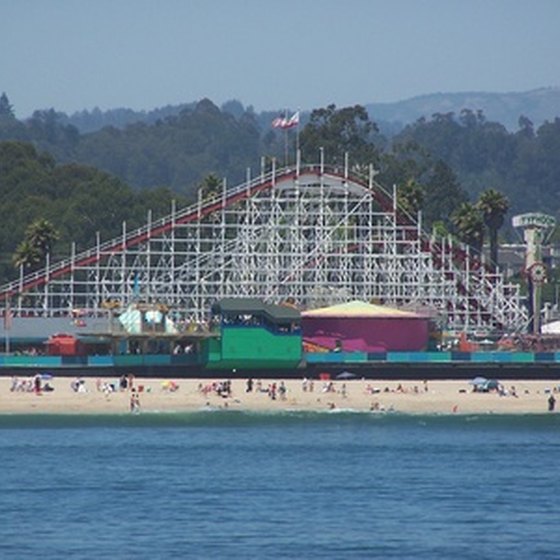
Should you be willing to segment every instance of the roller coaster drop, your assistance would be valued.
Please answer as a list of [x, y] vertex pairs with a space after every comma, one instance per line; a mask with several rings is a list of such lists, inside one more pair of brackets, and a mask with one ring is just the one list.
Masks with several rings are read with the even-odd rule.
[[94, 247], [78, 254], [74, 248], [68, 260], [46, 264], [44, 269], [29, 275], [20, 274], [19, 279], [0, 288], [0, 301], [8, 301], [14, 315], [57, 316], [74, 313], [103, 315], [110, 309], [123, 309], [134, 301], [165, 305], [175, 319], [190, 324], [205, 324], [211, 304], [225, 297], [248, 296], [275, 303], [293, 301], [301, 310], [355, 299], [435, 312], [449, 331], [524, 331], [528, 320], [517, 286], [507, 283], [499, 272], [491, 271], [475, 253], [450, 238], [435, 239], [422, 231], [421, 214], [414, 219], [397, 206], [395, 189], [391, 194], [377, 184], [372, 166], [362, 175], [346, 166], [339, 169], [324, 164], [302, 165], [298, 157], [295, 167], [278, 169], [273, 160], [272, 169], [252, 179], [248, 170], [246, 183], [230, 189], [224, 181], [221, 193], [183, 209], [172, 208], [170, 215], [153, 222], [149, 212], [146, 226], [129, 232], [124, 223], [121, 236], [104, 243], [98, 238]]

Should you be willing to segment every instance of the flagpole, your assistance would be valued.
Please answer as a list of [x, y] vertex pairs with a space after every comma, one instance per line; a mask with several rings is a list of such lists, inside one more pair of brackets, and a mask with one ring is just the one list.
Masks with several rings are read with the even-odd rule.
[[[289, 129], [287, 126], [285, 129], [284, 127], [285, 145], [285, 166], [287, 167], [289, 163], [288, 156], [289, 158], [289, 154], [288, 133]], [[285, 121], [287, 122], [289, 117], [289, 113], [287, 108], [285, 114]]]
[[295, 161], [298, 157], [299, 147], [299, 110], [290, 117], [288, 119], [288, 110], [286, 109], [284, 116], [275, 118], [272, 122], [272, 128], [281, 128], [284, 132], [284, 162], [285, 166], [289, 166], [289, 158], [290, 146], [289, 131], [296, 126], [296, 148]]
[[299, 151], [300, 137], [299, 139], [300, 129], [300, 119], [299, 115], [300, 111], [299, 107], [297, 111], [298, 119], [297, 117], [296, 136], [296, 160], [298, 157]]

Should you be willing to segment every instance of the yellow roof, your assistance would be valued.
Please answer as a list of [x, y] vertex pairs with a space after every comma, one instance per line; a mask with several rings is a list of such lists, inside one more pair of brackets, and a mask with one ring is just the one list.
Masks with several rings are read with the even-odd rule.
[[348, 303], [302, 312], [302, 317], [330, 318], [334, 317], [351, 318], [418, 318], [423, 317], [418, 314], [381, 305], [376, 305], [361, 301], [353, 301]]

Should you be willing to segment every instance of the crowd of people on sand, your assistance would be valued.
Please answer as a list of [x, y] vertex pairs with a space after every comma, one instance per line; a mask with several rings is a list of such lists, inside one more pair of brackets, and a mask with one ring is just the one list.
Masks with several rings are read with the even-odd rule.
[[40, 395], [44, 392], [51, 392], [55, 390], [48, 381], [52, 377], [48, 376], [44, 379], [41, 374], [36, 374], [36, 375], [24, 378], [20, 378], [17, 376], [12, 376], [10, 391], [13, 392], [22, 392], [33, 393]]
[[[285, 381], [283, 380], [265, 383], [260, 379], [247, 378], [245, 382], [245, 393], [263, 394], [273, 401], [286, 401], [289, 389]], [[233, 397], [232, 386], [231, 380], [225, 380], [223, 381], [215, 381], [204, 384], [199, 382], [198, 388], [198, 392], [205, 396], [212, 395], [216, 395], [225, 399]], [[331, 381], [323, 381], [321, 388], [321, 394], [339, 394], [342, 398], [346, 398], [348, 394], [348, 388], [346, 383], [336, 384]], [[314, 380], [303, 377], [301, 388], [304, 393], [313, 393], [315, 389], [315, 384]], [[328, 402], [327, 406], [330, 410], [337, 406], [332, 402]], [[321, 401], [319, 396], [316, 401]]]
[[143, 386], [135, 386], [135, 379], [133, 374], [122, 374], [117, 382], [103, 381], [98, 378], [96, 382], [96, 388], [98, 392], [103, 392], [107, 398], [113, 393], [130, 391], [130, 399], [129, 404], [131, 413], [140, 413], [140, 390], [143, 390]]
[[265, 394], [272, 400], [286, 400], [287, 388], [284, 381], [270, 383], [265, 387], [260, 379], [254, 382], [252, 378], [248, 378], [246, 382], [246, 393], [256, 392]]
[[224, 380], [222, 381], [214, 381], [210, 383], [205, 384], [199, 383], [198, 387], [198, 391], [204, 395], [204, 396], [208, 396], [209, 394], [213, 394], [223, 398], [228, 398], [232, 396], [232, 380]]
[[[322, 379], [318, 381], [304, 376], [301, 380], [301, 393], [308, 395], [306, 401], [310, 398], [329, 410], [334, 410], [342, 404], [341, 400], [350, 397], [349, 393], [358, 391], [363, 395], [375, 397], [369, 405], [369, 412], [385, 412], [395, 410], [394, 404], [388, 404], [386, 395], [393, 395], [397, 399], [399, 394], [408, 395], [432, 394], [438, 390], [436, 385], [433, 391], [427, 380], [420, 382], [396, 382], [377, 385], [362, 379], [362, 383], [346, 382], [339, 380]], [[258, 394], [273, 401], [286, 401], [290, 393], [290, 404], [295, 405], [300, 397], [297, 383], [272, 380], [264, 382], [260, 379], [246, 378], [243, 392], [247, 394]], [[102, 392], [107, 398], [114, 393], [129, 393], [129, 407], [131, 413], [138, 413], [140, 409], [140, 393], [152, 391], [143, 385], [136, 385], [134, 375], [128, 374], [112, 380], [97, 379], [96, 386], [97, 392]], [[234, 385], [231, 379], [203, 382], [198, 383], [198, 392], [207, 398], [213, 396], [223, 399], [219, 408], [228, 408], [230, 404], [242, 402], [240, 394], [234, 399]], [[10, 391], [41, 394], [55, 390], [49, 382], [53, 378], [50, 374], [44, 372], [28, 377], [12, 376]], [[489, 392], [501, 397], [521, 398], [535, 391], [529, 387], [518, 387], [493, 380], [488, 390], [480, 391], [472, 382], [458, 388], [459, 393], [468, 393]], [[534, 390], [546, 399], [544, 410], [555, 412], [560, 386], [551, 384]], [[90, 393], [86, 381], [83, 377], [77, 376], [70, 381], [70, 388], [73, 393]], [[173, 380], [163, 380], [161, 384], [161, 392], [172, 393], [179, 390], [179, 384]], [[459, 404], [453, 406], [453, 412], [458, 412]], [[211, 398], [205, 403], [210, 406]]]

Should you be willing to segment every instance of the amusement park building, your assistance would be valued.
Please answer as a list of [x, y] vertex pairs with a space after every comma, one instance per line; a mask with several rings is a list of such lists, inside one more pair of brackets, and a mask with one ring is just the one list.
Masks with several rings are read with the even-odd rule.
[[304, 342], [326, 350], [337, 350], [345, 352], [354, 352], [421, 351], [427, 348], [429, 336], [429, 317], [380, 305], [374, 305], [359, 301], [354, 301], [348, 303], [309, 311], [302, 313], [302, 333]]

